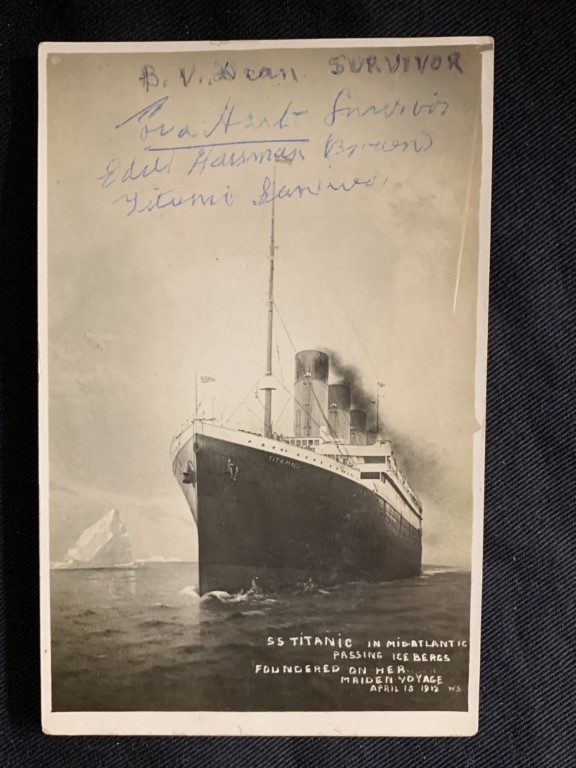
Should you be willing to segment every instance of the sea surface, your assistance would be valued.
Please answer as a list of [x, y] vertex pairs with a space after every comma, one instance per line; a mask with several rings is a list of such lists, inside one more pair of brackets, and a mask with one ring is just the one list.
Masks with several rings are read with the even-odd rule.
[[[436, 566], [425, 568], [420, 578], [384, 583], [356, 582], [325, 590], [303, 585], [278, 593], [230, 596], [218, 593], [200, 598], [197, 593], [197, 565], [190, 563], [149, 563], [138, 567], [51, 571], [52, 697], [54, 711], [146, 711], [467, 710], [470, 573]], [[334, 654], [381, 653], [381, 659], [351, 659]], [[421, 660], [421, 653], [448, 655], [448, 659]], [[392, 640], [401, 647], [386, 647]], [[442, 641], [445, 647], [433, 646]]]

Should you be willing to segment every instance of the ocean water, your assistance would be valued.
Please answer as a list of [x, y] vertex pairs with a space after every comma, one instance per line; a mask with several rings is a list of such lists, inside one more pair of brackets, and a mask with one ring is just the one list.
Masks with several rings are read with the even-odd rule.
[[[470, 573], [436, 566], [425, 569], [421, 578], [386, 583], [352, 583], [325, 590], [301, 588], [263, 595], [197, 596], [197, 565], [189, 563], [154, 563], [132, 568], [51, 571], [52, 697], [54, 711], [147, 711], [466, 710], [467, 703]], [[353, 653], [381, 653], [381, 659], [352, 659], [341, 656]], [[423, 652], [448, 658], [421, 661]], [[405, 647], [386, 647], [392, 641]]]

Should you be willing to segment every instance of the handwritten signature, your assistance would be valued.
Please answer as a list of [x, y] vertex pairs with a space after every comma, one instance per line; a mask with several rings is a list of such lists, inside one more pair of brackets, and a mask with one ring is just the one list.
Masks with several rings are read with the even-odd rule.
[[380, 117], [387, 120], [396, 117], [416, 118], [422, 116], [432, 115], [436, 113], [440, 116], [444, 116], [450, 107], [449, 102], [442, 99], [437, 98], [438, 94], [434, 92], [432, 100], [426, 101], [417, 100], [406, 102], [402, 102], [397, 99], [392, 102], [388, 101], [377, 104], [358, 105], [354, 102], [351, 88], [342, 88], [335, 97], [329, 110], [324, 117], [324, 123], [331, 127], [341, 118], [348, 119], [352, 117], [361, 118], [370, 117]]
[[114, 128], [119, 129], [131, 124], [138, 124], [140, 140], [144, 142], [152, 136], [159, 138], [170, 136], [181, 140], [187, 138], [199, 138], [208, 139], [218, 136], [229, 136], [235, 129], [259, 131], [264, 128], [283, 130], [294, 127], [295, 121], [308, 113], [308, 109], [295, 109], [292, 99], [273, 116], [257, 115], [252, 112], [244, 112], [229, 98], [215, 118], [209, 121], [203, 121], [204, 128], [191, 127], [189, 123], [179, 124], [164, 120], [164, 108], [169, 101], [170, 96], [163, 96], [138, 110], [116, 124]]
[[[223, 192], [195, 192], [179, 194], [172, 189], [163, 190], [156, 186], [150, 195], [137, 190], [121, 195], [114, 200], [113, 204], [123, 203], [126, 207], [126, 215], [150, 213], [167, 209], [198, 207], [202, 208], [227, 207], [233, 206], [235, 201], [229, 185]], [[349, 179], [323, 181], [322, 179], [310, 184], [299, 183], [291, 186], [285, 185], [275, 188], [272, 179], [268, 176], [264, 177], [258, 196], [251, 200], [253, 206], [259, 206], [282, 200], [295, 198], [316, 197], [325, 192], [349, 193], [354, 190], [373, 188], [376, 182], [377, 174], [366, 178], [353, 177]], [[387, 178], [383, 180], [382, 185], [386, 184]]]
[[212, 208], [218, 206], [232, 206], [234, 201], [232, 193], [228, 186], [224, 192], [216, 193], [200, 193], [196, 192], [180, 194], [176, 193], [172, 190], [161, 190], [156, 187], [152, 195], [145, 196], [137, 191], [124, 194], [114, 200], [113, 204], [124, 202], [128, 208], [126, 215], [149, 213], [165, 209], [172, 209], [190, 207]]
[[325, 182], [320, 180], [312, 184], [304, 184], [300, 183], [292, 186], [282, 185], [276, 189], [271, 178], [267, 175], [263, 181], [259, 196], [251, 201], [254, 206], [259, 206], [270, 203], [275, 200], [280, 200], [293, 198], [316, 197], [327, 191], [333, 192], [348, 193], [356, 189], [373, 187], [376, 181], [377, 175], [362, 179], [357, 177], [347, 180], [336, 181], [332, 180]]
[[388, 153], [397, 152], [403, 153], [412, 152], [419, 154], [429, 151], [433, 144], [433, 138], [427, 131], [421, 131], [417, 136], [407, 139], [383, 139], [358, 143], [352, 142], [346, 142], [341, 138], [334, 137], [331, 132], [323, 144], [323, 155], [326, 160], [342, 155], [347, 158], [351, 158], [358, 152], [368, 151]]

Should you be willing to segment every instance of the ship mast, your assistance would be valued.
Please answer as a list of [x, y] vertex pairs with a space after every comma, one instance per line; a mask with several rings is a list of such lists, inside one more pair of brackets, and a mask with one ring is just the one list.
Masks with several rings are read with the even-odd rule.
[[[269, 257], [270, 261], [268, 303], [267, 349], [266, 350], [266, 377], [272, 376], [272, 350], [273, 318], [274, 300], [273, 296], [274, 274], [275, 242], [274, 236], [275, 218], [275, 200], [276, 170], [274, 164], [273, 169], [272, 196], [271, 222], [270, 253]], [[267, 381], [268, 386], [264, 387], [265, 392], [264, 415], [264, 437], [273, 437], [272, 424], [272, 393], [271, 380]]]

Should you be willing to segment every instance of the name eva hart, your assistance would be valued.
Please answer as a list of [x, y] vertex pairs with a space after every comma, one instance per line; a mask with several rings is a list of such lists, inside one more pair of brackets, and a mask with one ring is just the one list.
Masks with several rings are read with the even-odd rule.
[[159, 139], [169, 136], [177, 143], [172, 147], [161, 147], [161, 149], [189, 149], [187, 145], [179, 146], [177, 142], [185, 139], [204, 140], [230, 136], [232, 132], [259, 131], [266, 129], [286, 130], [294, 128], [298, 119], [306, 115], [308, 110], [295, 108], [292, 100], [288, 101], [283, 108], [276, 111], [273, 115], [242, 111], [229, 97], [216, 117], [203, 121], [203, 127], [193, 126], [186, 122], [175, 123], [165, 116], [164, 107], [168, 104], [170, 97], [166, 95], [154, 101], [115, 124], [116, 130], [135, 124], [139, 130], [139, 138], [143, 142], [151, 138]]

